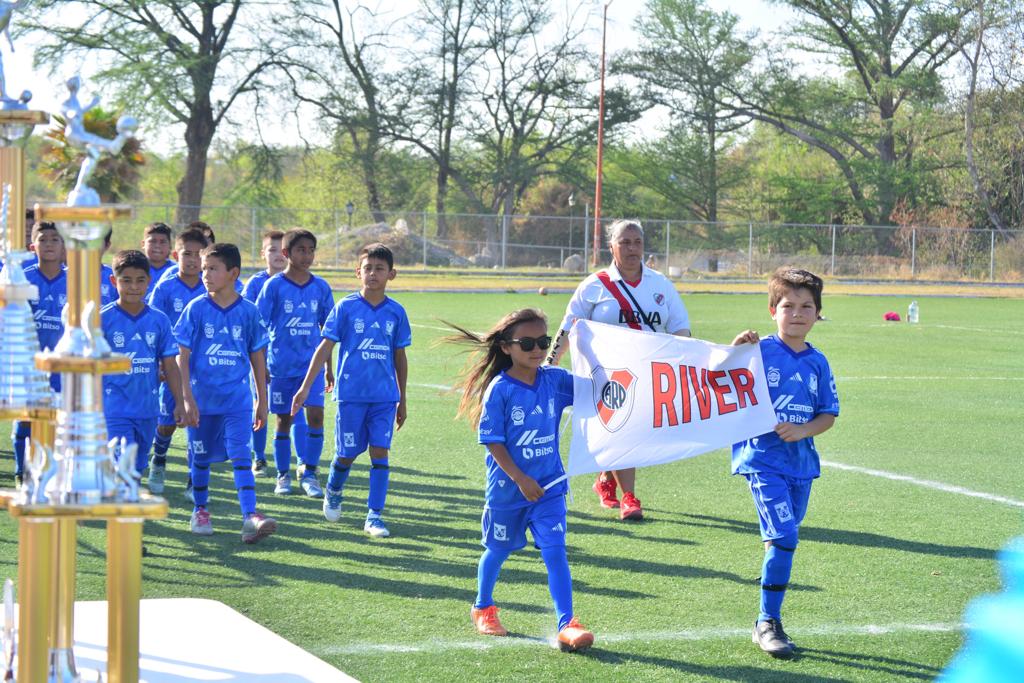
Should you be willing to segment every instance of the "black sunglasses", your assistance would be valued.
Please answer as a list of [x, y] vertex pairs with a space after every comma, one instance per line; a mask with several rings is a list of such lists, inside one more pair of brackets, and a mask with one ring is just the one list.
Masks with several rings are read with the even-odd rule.
[[552, 340], [551, 336], [546, 335], [535, 338], [526, 337], [507, 340], [507, 343], [518, 343], [524, 352], [529, 352], [533, 350], [535, 345], [544, 351], [550, 347]]

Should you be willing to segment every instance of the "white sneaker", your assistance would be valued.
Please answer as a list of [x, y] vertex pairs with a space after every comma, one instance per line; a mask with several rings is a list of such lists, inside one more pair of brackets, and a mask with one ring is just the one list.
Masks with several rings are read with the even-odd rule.
[[320, 485], [317, 477], [315, 473], [310, 472], [303, 475], [300, 481], [300, 485], [307, 496], [311, 498], [321, 498], [324, 496], [324, 492]]
[[373, 538], [385, 538], [390, 536], [389, 530], [379, 514], [370, 513], [367, 517], [364, 526], [364, 531]]
[[275, 494], [282, 495], [289, 495], [292, 491], [292, 481], [290, 472], [278, 476], [276, 485], [274, 491]]
[[206, 536], [214, 534], [209, 512], [204, 508], [197, 508], [192, 514], [190, 522], [190, 529], [193, 534]]
[[342, 490], [335, 491], [328, 488], [323, 500], [323, 513], [326, 520], [331, 522], [335, 522], [339, 520], [341, 516]]

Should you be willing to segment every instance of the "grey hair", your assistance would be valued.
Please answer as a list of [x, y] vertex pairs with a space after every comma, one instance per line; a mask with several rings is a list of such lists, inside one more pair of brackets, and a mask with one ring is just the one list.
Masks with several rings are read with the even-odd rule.
[[614, 243], [623, 232], [628, 229], [634, 229], [638, 231], [643, 238], [644, 234], [642, 226], [638, 220], [625, 219], [621, 219], [612, 223], [606, 230], [606, 236], [608, 244]]

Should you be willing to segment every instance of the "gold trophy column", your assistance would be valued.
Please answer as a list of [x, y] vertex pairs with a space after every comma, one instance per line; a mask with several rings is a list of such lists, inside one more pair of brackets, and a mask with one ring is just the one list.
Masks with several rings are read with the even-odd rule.
[[139, 636], [142, 569], [141, 562], [143, 521], [139, 519], [110, 519], [107, 524], [108, 541], [107, 558], [108, 636], [107, 674], [109, 683], [133, 683], [139, 680]]

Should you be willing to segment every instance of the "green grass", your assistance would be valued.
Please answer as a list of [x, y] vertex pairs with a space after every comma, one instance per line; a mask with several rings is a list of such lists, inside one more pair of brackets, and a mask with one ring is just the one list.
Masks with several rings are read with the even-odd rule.
[[[510, 557], [495, 594], [513, 638], [502, 641], [476, 636], [467, 618], [475, 586], [484, 473], [482, 452], [469, 425], [453, 421], [457, 397], [422, 385], [451, 385], [464, 359], [449, 346], [436, 346], [441, 318], [483, 331], [507, 310], [526, 305], [544, 306], [556, 326], [568, 297], [519, 294], [405, 294], [399, 296], [415, 326], [410, 358], [409, 422], [395, 438], [387, 516], [394, 537], [373, 542], [360, 531], [367, 485], [365, 456], [356, 464], [347, 489], [342, 522], [325, 523], [315, 500], [273, 497], [271, 478], [259, 480], [260, 507], [282, 523], [278, 534], [259, 546], [243, 546], [230, 474], [222, 467], [211, 484], [215, 536], [201, 539], [188, 534], [181, 439], [177, 436], [167, 493], [173, 510], [168, 520], [147, 524], [144, 597], [206, 597], [222, 601], [362, 681], [440, 680], [831, 680], [880, 681], [932, 679], [962, 642], [958, 632], [903, 631], [866, 636], [865, 625], [959, 624], [965, 606], [975, 595], [1000, 589], [994, 553], [1023, 528], [1021, 508], [827, 467], [813, 491], [785, 609], [786, 625], [803, 652], [794, 662], [777, 662], [759, 653], [746, 632], [756, 612], [761, 551], [753, 508], [744, 480], [729, 476], [726, 451], [638, 472], [638, 491], [650, 519], [623, 525], [598, 506], [587, 476], [571, 481], [569, 552], [577, 613], [597, 635], [596, 647], [584, 656], [565, 655], [539, 642], [555, 631], [543, 564], [532, 547]], [[827, 297], [825, 315], [810, 337], [828, 356], [837, 375], [843, 412], [834, 429], [817, 439], [823, 459], [943, 482], [1019, 500], [1020, 405], [1024, 363], [1014, 350], [1024, 338], [1024, 302], [1016, 300], [920, 298], [922, 325], [883, 324], [885, 310], [906, 310], [907, 298]], [[747, 326], [771, 333], [764, 296], [695, 294], [685, 297], [696, 336], [722, 343]], [[90, 526], [80, 532], [79, 598], [104, 598], [103, 528]], [[9, 517], [0, 515], [0, 575], [15, 575], [16, 532]], [[333, 407], [328, 410], [327, 442], [333, 444]], [[0, 476], [9, 481], [11, 460], [3, 457]]]

